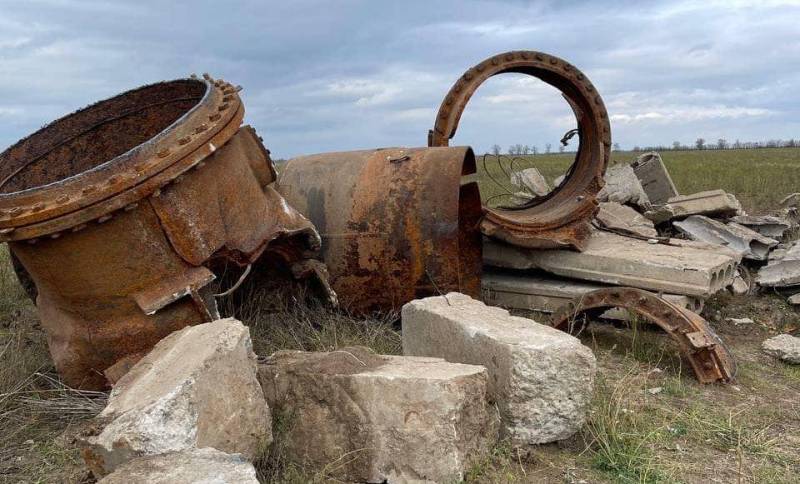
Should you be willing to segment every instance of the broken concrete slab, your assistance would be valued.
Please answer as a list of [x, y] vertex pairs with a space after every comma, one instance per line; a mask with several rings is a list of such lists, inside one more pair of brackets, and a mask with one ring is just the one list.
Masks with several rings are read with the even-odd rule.
[[750, 293], [750, 284], [737, 272], [731, 285], [731, 293], [738, 295], [744, 295]]
[[608, 167], [605, 176], [605, 184], [598, 194], [596, 199], [600, 202], [607, 201], [634, 205], [644, 210], [651, 208], [651, 203], [641, 185], [639, 180], [636, 176], [632, 167], [627, 164], [621, 163]]
[[349, 482], [460, 482], [471, 465], [486, 454], [497, 441], [499, 424], [496, 408], [487, 401], [487, 371], [485, 367], [446, 362], [442, 359], [376, 355], [366, 348], [357, 347], [328, 352], [278, 351], [259, 365], [259, 378], [273, 412], [283, 417], [287, 431], [280, 436], [286, 460], [313, 472], [325, 472], [326, 477]]
[[271, 441], [271, 415], [257, 378], [256, 361], [247, 327], [232, 318], [183, 328], [163, 339], [123, 377], [117, 383], [110, 395], [107, 406], [98, 417], [98, 431], [80, 438], [84, 459], [96, 477], [100, 477], [137, 457], [195, 448], [212, 447], [224, 452], [243, 454], [245, 458], [252, 459], [262, 445]]
[[742, 210], [741, 205], [734, 195], [728, 193], [723, 190], [711, 190], [688, 195], [680, 195], [670, 198], [666, 204], [645, 212], [645, 216], [657, 223], [661, 223], [678, 218], [683, 218], [693, 215], [704, 215], [722, 217], [728, 217], [741, 214]]
[[559, 175], [554, 181], [554, 188], [557, 187], [559, 187], [564, 181], [566, 177], [565, 175]]
[[763, 342], [762, 346], [762, 350], [769, 355], [779, 359], [787, 363], [796, 364], [800, 364], [800, 338], [787, 334], [783, 334], [770, 338]]
[[[487, 268], [482, 275], [482, 286], [484, 301], [488, 304], [505, 308], [531, 310], [546, 313], [552, 313], [562, 306], [587, 293], [608, 286], [601, 284], [562, 278], [546, 274], [517, 271], [500, 271]], [[670, 294], [660, 294], [659, 296], [671, 303], [698, 313], [702, 310], [704, 303], [702, 299], [690, 296]], [[611, 310], [603, 315], [610, 319], [628, 320], [627, 315], [623, 312]]]
[[671, 198], [677, 196], [678, 192], [659, 154], [655, 152], [641, 154], [632, 164], [633, 170], [640, 182], [643, 189], [647, 195], [651, 204], [656, 205], [663, 205]]
[[778, 240], [784, 237], [787, 231], [791, 229], [794, 224], [786, 218], [769, 215], [756, 216], [750, 215], [738, 215], [731, 218], [731, 222], [744, 226], [751, 230], [755, 231], [764, 236]]
[[796, 243], [784, 249], [776, 249], [773, 253], [766, 266], [761, 267], [758, 272], [756, 277], [756, 281], [760, 286], [775, 287], [786, 287], [800, 284], [800, 243]]
[[441, 357], [449, 361], [486, 366], [489, 372], [489, 394], [500, 410], [504, 432], [516, 444], [539, 444], [565, 439], [577, 432], [583, 424], [591, 397], [596, 367], [596, 361], [592, 351], [573, 336], [526, 318], [512, 316], [504, 309], [488, 306], [461, 293], [451, 293], [444, 296], [431, 297], [409, 302], [402, 309], [403, 352], [408, 355]]
[[799, 293], [791, 295], [788, 299], [788, 303], [792, 305], [800, 305], [800, 293]]
[[780, 206], [784, 208], [800, 208], [800, 193], [792, 193], [783, 198], [780, 202]]
[[201, 448], [137, 458], [120, 466], [117, 470], [100, 480], [97, 484], [196, 484], [200, 483], [237, 484], [258, 484], [255, 468], [239, 454], [228, 454], [212, 448]]
[[596, 230], [588, 240], [586, 250], [579, 252], [564, 250], [529, 250], [490, 240], [484, 240], [484, 262], [490, 266], [514, 269], [540, 269], [565, 277], [640, 288], [652, 291], [704, 297], [723, 289], [732, 283], [737, 263], [736, 259], [720, 251], [685, 241], [673, 241], [681, 245], [650, 244], [644, 241]]
[[647, 238], [654, 238], [658, 237], [658, 233], [655, 229], [652, 221], [642, 215], [631, 207], [614, 202], [601, 202], [599, 205], [599, 210], [595, 217], [602, 226], [615, 231], [619, 231]]
[[771, 249], [778, 245], [778, 241], [762, 235], [736, 223], [725, 223], [700, 215], [693, 215], [681, 221], [676, 221], [672, 223], [678, 230], [694, 240], [727, 247], [736, 251], [744, 258], [761, 261], [766, 260]]
[[519, 189], [525, 190], [534, 195], [541, 197], [546, 195], [552, 190], [544, 176], [535, 168], [528, 168], [520, 171], [514, 172], [511, 173], [511, 184], [515, 187]]

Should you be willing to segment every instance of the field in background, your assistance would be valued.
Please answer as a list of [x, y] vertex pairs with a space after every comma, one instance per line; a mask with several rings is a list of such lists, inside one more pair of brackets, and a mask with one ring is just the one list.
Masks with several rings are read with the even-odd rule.
[[[699, 385], [678, 357], [669, 340], [659, 333], [600, 324], [591, 325], [581, 340], [595, 351], [599, 365], [598, 382], [586, 426], [575, 437], [560, 443], [515, 450], [505, 443], [499, 444], [490, 457], [470, 468], [467, 482], [511, 482], [732, 483], [797, 483], [800, 467], [800, 367], [785, 365], [762, 354], [758, 345], [771, 334], [800, 331], [799, 313], [778, 296], [740, 297], [722, 295], [708, 302], [703, 314], [728, 343], [740, 364], [736, 385]], [[78, 394], [59, 385], [33, 305], [15, 282], [5, 246], [0, 246], [0, 467], [0, 483], [90, 482], [72, 438], [77, 430], [102, 407], [102, 400]], [[369, 319], [355, 318], [330, 310], [303, 307], [274, 294], [239, 293], [248, 303], [229, 313], [243, 320], [251, 329], [255, 352], [264, 356], [277, 349], [330, 350], [356, 344], [368, 346], [378, 352], [399, 354], [401, 348], [396, 314]], [[720, 188], [735, 193], [751, 213], [771, 209], [786, 193], [800, 191], [800, 149], [763, 149], [743, 151], [694, 151], [661, 153], [681, 193]], [[287, 464], [280, 445], [275, 445], [257, 464], [261, 482], [301, 483], [331, 481]], [[551, 181], [566, 169], [573, 155], [524, 156], [513, 168], [537, 166]], [[503, 192], [485, 173], [479, 157], [479, 179], [485, 198]], [[489, 157], [486, 167], [493, 176], [510, 187], [493, 157]], [[729, 317], [751, 317], [756, 324], [738, 327], [725, 321]], [[614, 161], [631, 161], [638, 153], [620, 152], [611, 155]], [[277, 443], [285, 430], [279, 424], [274, 430]]]
[[[711, 150], [663, 151], [661, 155], [680, 193], [689, 194], [700, 191], [720, 188], [736, 195], [747, 212], [755, 214], [776, 208], [780, 200], [787, 194], [800, 191], [800, 148], [764, 148], [745, 150]], [[515, 171], [523, 168], [536, 167], [552, 184], [553, 180], [564, 173], [574, 159], [574, 153], [540, 155], [500, 155], [503, 167], [499, 166], [497, 156], [478, 156], [478, 179], [484, 201], [491, 198], [490, 205], [507, 203], [510, 197], [501, 195], [514, 191], [509, 182], [507, 174], [512, 166]], [[622, 151], [611, 153], [612, 163], [632, 162], [641, 152]]]

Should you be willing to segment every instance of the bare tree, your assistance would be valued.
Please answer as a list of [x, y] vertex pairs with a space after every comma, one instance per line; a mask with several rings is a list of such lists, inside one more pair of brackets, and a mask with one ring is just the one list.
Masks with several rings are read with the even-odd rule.
[[620, 146], [618, 142], [614, 142], [616, 143], [613, 143], [613, 151], [620, 151]]
[[680, 141], [673, 141], [672, 148], [674, 150], [679, 150], [681, 147]]
[[717, 148], [721, 150], [727, 149], [728, 145], [727, 141], [723, 138], [721, 138], [717, 140]]
[[492, 144], [491, 150], [492, 154], [496, 156], [499, 156], [501, 152], [501, 148], [500, 145], [496, 144], [494, 144], [493, 146]]
[[537, 155], [538, 153], [538, 149], [536, 145], [534, 145], [531, 147], [531, 151], [533, 155]]
[[522, 148], [522, 154], [524, 155], [528, 155], [530, 152], [530, 148], [528, 145], [524, 145]]
[[545, 153], [547, 153], [547, 154], [551, 153], [552, 145], [551, 143], [547, 143], [545, 147]]
[[705, 147], [705, 139], [701, 138], [698, 138], [695, 142], [696, 149], [701, 150], [703, 150]]
[[513, 155], [516, 154], [516, 145], [512, 145], [508, 148], [507, 152], [509, 155]]

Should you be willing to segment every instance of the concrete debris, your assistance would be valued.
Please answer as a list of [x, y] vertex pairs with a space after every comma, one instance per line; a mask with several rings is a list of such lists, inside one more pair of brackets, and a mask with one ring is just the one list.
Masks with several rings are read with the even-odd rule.
[[94, 474], [99, 477], [111, 472], [124, 463], [141, 456], [206, 447], [212, 447], [224, 452], [239, 453], [248, 459], [254, 458], [261, 446], [271, 441], [271, 415], [256, 376], [256, 358], [253, 352], [248, 329], [235, 319], [225, 319], [182, 329], [163, 339], [123, 377], [117, 383], [110, 395], [108, 405], [97, 419], [100, 430], [81, 437], [84, 459]]
[[515, 187], [519, 189], [525, 190], [530, 193], [539, 197], [545, 196], [552, 190], [544, 176], [535, 168], [528, 168], [523, 170], [511, 173], [511, 184]]
[[561, 276], [619, 285], [636, 287], [652, 291], [706, 297], [732, 284], [737, 263], [736, 259], [718, 250], [691, 244], [673, 245], [660, 244], [653, 245], [643, 241], [597, 230], [588, 240], [586, 250], [580, 253], [566, 250], [528, 250], [488, 240], [484, 244], [484, 261], [490, 266], [514, 269], [541, 269]]
[[602, 226], [615, 231], [619, 231], [647, 238], [654, 238], [658, 237], [658, 233], [655, 229], [652, 221], [651, 221], [629, 206], [623, 205], [616, 202], [601, 202], [599, 205], [599, 210], [595, 218]]
[[471, 465], [486, 454], [497, 441], [499, 426], [496, 408], [487, 401], [487, 371], [485, 367], [446, 362], [442, 359], [376, 355], [366, 348], [354, 347], [328, 352], [278, 351], [259, 366], [259, 378], [271, 407], [276, 414], [286, 416], [287, 431], [281, 437], [285, 459], [313, 473], [324, 472], [327, 478], [350, 482], [460, 482]]
[[775, 287], [787, 287], [800, 284], [800, 243], [796, 243], [787, 249], [777, 250], [773, 251], [774, 257], [769, 260], [766, 266], [760, 268], [756, 277], [756, 281], [760, 286]]
[[750, 293], [750, 284], [740, 275], [742, 274], [737, 273], [734, 278], [731, 288], [732, 293], [738, 295], [744, 295]]
[[524, 205], [537, 197], [530, 193], [522, 191], [518, 191], [511, 195], [511, 205]]
[[647, 389], [647, 392], [652, 395], [656, 395], [663, 392], [663, 387], [653, 387]]
[[767, 259], [770, 249], [778, 245], [778, 241], [767, 237], [736, 223], [725, 223], [700, 215], [693, 215], [682, 221], [676, 221], [672, 223], [677, 229], [694, 240], [728, 247], [740, 253], [743, 258], [762, 261]]
[[137, 458], [119, 467], [115, 471], [99, 481], [98, 484], [196, 484], [200, 483], [213, 484], [258, 484], [254, 466], [238, 454], [227, 454], [212, 448], [201, 448]]
[[556, 188], [562, 185], [566, 177], [566, 175], [559, 175], [554, 181], [554, 188]]
[[750, 318], [728, 318], [725, 320], [737, 326], [748, 325], [755, 324], [755, 321]]
[[402, 310], [403, 352], [408, 355], [441, 357], [449, 361], [486, 366], [489, 372], [489, 396], [499, 407], [505, 434], [516, 444], [539, 444], [565, 439], [577, 432], [584, 423], [588, 406], [591, 399], [596, 366], [596, 361], [592, 351], [573, 336], [526, 318], [512, 316], [504, 309], [488, 306], [463, 294], [451, 293], [445, 296], [431, 297], [407, 303]]
[[793, 193], [788, 195], [781, 200], [780, 204], [782, 208], [800, 208], [800, 193]]
[[796, 294], [792, 294], [788, 299], [789, 304], [794, 305], [800, 305], [800, 293]]
[[786, 218], [768, 215], [761, 216], [743, 215], [739, 215], [731, 218], [731, 222], [744, 226], [764, 236], [779, 240], [783, 238], [787, 231], [792, 228], [793, 223]]
[[770, 338], [763, 342], [762, 346], [762, 350], [769, 355], [779, 359], [787, 363], [796, 364], [800, 364], [800, 338], [787, 334], [783, 334]]
[[620, 163], [607, 168], [605, 176], [605, 184], [596, 197], [599, 202], [607, 201], [633, 205], [645, 210], [651, 208], [651, 203], [632, 167], [628, 164]]
[[[552, 313], [562, 306], [587, 293], [607, 286], [600, 284], [576, 280], [560, 278], [543, 274], [535, 274], [528, 272], [522, 272], [500, 271], [488, 269], [483, 272], [482, 285], [484, 301], [493, 306], [500, 306], [505, 308], [531, 310], [546, 313]], [[661, 294], [660, 297], [676, 306], [683, 307], [697, 313], [701, 311], [704, 303], [702, 299], [690, 296], [670, 294]], [[613, 309], [606, 312], [602, 315], [608, 319], [629, 320], [628, 316], [625, 312]]]
[[711, 190], [688, 195], [680, 195], [670, 198], [666, 204], [644, 213], [646, 217], [658, 224], [677, 218], [683, 218], [693, 215], [703, 215], [721, 217], [729, 217], [741, 214], [742, 210], [741, 205], [734, 195], [728, 193], [723, 190]]
[[655, 152], [649, 152], [641, 155], [633, 162], [632, 166], [635, 174], [640, 181], [641, 185], [648, 197], [651, 204], [656, 205], [662, 205], [667, 203], [668, 199], [677, 196], [678, 192], [659, 154]]

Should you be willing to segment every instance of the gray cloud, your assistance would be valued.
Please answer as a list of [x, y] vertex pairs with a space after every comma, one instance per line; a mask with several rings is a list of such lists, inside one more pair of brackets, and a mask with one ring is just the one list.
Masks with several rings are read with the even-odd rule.
[[[49, 121], [89, 103], [149, 82], [206, 72], [243, 85], [248, 121], [256, 127], [276, 156], [392, 145], [423, 145], [442, 97], [464, 69], [495, 53], [513, 49], [540, 50], [563, 57], [584, 71], [602, 93], [611, 114], [613, 138], [623, 146], [690, 142], [697, 137], [737, 139], [800, 138], [800, 34], [797, 28], [800, 1], [719, 1], [621, 2], [426, 1], [382, 2], [375, 1], [205, 2], [37, 0], [0, 2], [0, 145], [7, 146]], [[508, 75], [494, 78], [479, 90], [465, 113], [455, 142], [486, 150], [493, 144], [554, 144], [574, 124], [568, 107], [553, 89], [534, 80]]]

